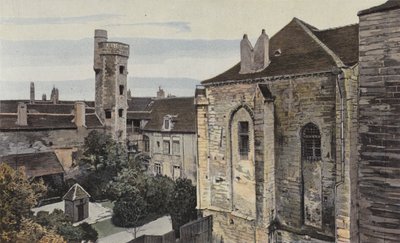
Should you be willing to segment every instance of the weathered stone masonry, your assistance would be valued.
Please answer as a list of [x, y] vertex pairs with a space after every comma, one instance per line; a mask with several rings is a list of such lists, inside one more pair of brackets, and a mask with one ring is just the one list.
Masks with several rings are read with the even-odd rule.
[[400, 133], [400, 44], [400, 1], [390, 1], [376, 9], [372, 9], [360, 12], [360, 96], [359, 107], [360, 111], [359, 124], [359, 151], [360, 155], [358, 179], [359, 191], [359, 232], [360, 242], [399, 242], [400, 236], [400, 163], [399, 159]]

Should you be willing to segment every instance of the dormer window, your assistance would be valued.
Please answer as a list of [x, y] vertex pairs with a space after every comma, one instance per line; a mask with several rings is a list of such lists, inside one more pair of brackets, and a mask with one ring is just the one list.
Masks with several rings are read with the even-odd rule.
[[282, 52], [281, 49], [277, 49], [276, 51], [275, 49], [274, 56], [281, 56]]
[[169, 131], [171, 130], [173, 125], [172, 122], [172, 116], [170, 115], [166, 115], [168, 116], [164, 116], [163, 125], [162, 130]]

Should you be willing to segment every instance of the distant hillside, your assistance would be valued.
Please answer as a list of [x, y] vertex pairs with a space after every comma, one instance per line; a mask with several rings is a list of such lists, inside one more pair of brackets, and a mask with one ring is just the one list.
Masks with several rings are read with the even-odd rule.
[[[157, 77], [153, 78], [133, 77], [128, 78], [128, 88], [130, 88], [133, 96], [155, 96], [159, 86], [160, 86], [165, 90], [166, 94], [170, 94], [178, 96], [193, 96], [196, 85], [200, 83], [198, 80], [187, 78], [165, 78]], [[75, 80], [57, 81], [53, 82], [49, 81], [35, 81], [35, 87], [36, 99], [41, 99], [43, 93], [46, 93], [48, 99], [49, 99], [51, 90], [55, 85], [60, 90], [60, 99], [65, 100], [94, 100], [94, 85], [95, 87], [94, 79], [85, 79], [83, 80]], [[0, 100], [11, 99], [29, 99], [29, 95], [30, 81], [21, 82], [0, 81]]]

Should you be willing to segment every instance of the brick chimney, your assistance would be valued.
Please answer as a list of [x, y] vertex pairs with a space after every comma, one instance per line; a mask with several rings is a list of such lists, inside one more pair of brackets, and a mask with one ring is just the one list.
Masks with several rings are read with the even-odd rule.
[[18, 104], [17, 113], [17, 120], [16, 124], [20, 126], [27, 126], [27, 108], [26, 104], [22, 103], [20, 103]]
[[74, 105], [74, 114], [75, 116], [74, 121], [77, 127], [86, 127], [86, 113], [85, 115], [86, 110], [86, 106], [84, 102], [76, 102]]
[[242, 74], [250, 73], [253, 72], [253, 49], [252, 45], [248, 39], [247, 34], [244, 34], [243, 38], [240, 44], [241, 60], [241, 68], [239, 73]]

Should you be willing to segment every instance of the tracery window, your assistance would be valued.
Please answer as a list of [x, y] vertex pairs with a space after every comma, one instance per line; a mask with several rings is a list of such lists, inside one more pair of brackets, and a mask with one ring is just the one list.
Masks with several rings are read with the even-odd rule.
[[321, 159], [321, 137], [319, 129], [316, 125], [312, 123], [307, 123], [303, 128], [301, 133], [302, 145], [302, 158], [303, 160], [312, 161], [316, 161]]

